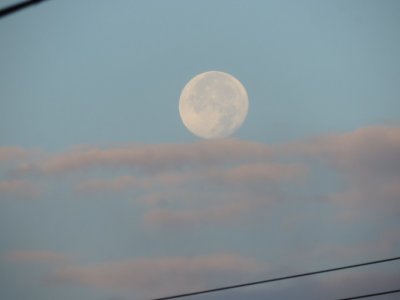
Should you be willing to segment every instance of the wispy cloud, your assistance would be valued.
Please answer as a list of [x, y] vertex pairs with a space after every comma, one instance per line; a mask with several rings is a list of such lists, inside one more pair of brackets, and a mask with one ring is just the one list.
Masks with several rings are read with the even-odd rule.
[[337, 203], [341, 204], [343, 215], [350, 218], [354, 216], [372, 215], [381, 216], [379, 215], [400, 214], [400, 128], [380, 127], [371, 127], [362, 129], [346, 134], [322, 138], [316, 142], [320, 153], [336, 169], [340, 172], [347, 182], [347, 189], [330, 195], [330, 198]]
[[30, 151], [25, 149], [21, 147], [0, 147], [0, 161], [8, 161], [22, 159], [27, 157], [30, 152]]
[[[398, 270], [388, 271], [384, 270], [380, 271], [369, 271], [345, 273], [341, 272], [337, 273], [327, 274], [321, 277], [309, 277], [299, 280], [295, 280], [289, 282], [265, 285], [261, 285], [255, 288], [243, 289], [237, 289], [217, 294], [210, 293], [201, 297], [205, 300], [240, 300], [244, 299], [261, 300], [269, 299], [280, 300], [294, 299], [299, 300], [322, 299], [338, 299], [359, 296], [367, 294], [397, 289], [400, 278], [400, 273]], [[383, 299], [398, 299], [398, 294], [392, 294]], [[378, 298], [383, 298], [384, 296]]]
[[281, 150], [289, 155], [307, 155], [318, 158], [320, 156], [338, 167], [344, 168], [348, 171], [362, 171], [367, 170], [377, 172], [381, 170], [388, 173], [393, 171], [398, 174], [400, 173], [400, 128], [392, 127], [377, 126], [362, 128], [348, 133], [324, 135], [313, 139], [282, 145]]
[[204, 224], [227, 223], [236, 222], [237, 218], [248, 214], [256, 208], [254, 202], [250, 204], [244, 201], [228, 203], [214, 207], [205, 209], [175, 210], [158, 208], [154, 208], [148, 211], [144, 216], [143, 220], [146, 225], [155, 226], [166, 229], [172, 229], [187, 228], [193, 225]]
[[338, 174], [345, 181], [345, 189], [337, 191], [326, 197], [340, 205], [343, 216], [349, 219], [356, 216], [371, 215], [381, 216], [380, 212], [396, 214], [400, 212], [399, 191], [400, 181], [400, 128], [395, 127], [375, 126], [360, 129], [347, 133], [325, 135], [316, 138], [289, 143], [278, 146], [282, 154], [293, 159], [307, 158], [310, 162], [321, 162], [328, 166], [329, 170]]
[[[400, 182], [400, 128], [392, 127], [376, 126], [361, 129], [347, 133], [331, 134], [309, 139], [276, 145], [272, 145], [232, 139], [222, 140], [201, 141], [189, 144], [133, 145], [125, 147], [103, 149], [91, 146], [75, 148], [67, 152], [48, 156], [29, 163], [23, 163], [16, 168], [13, 173], [22, 175], [27, 174], [49, 175], [71, 173], [76, 171], [91, 170], [97, 171], [79, 177], [79, 181], [74, 183], [78, 192], [102, 192], [141, 191], [140, 195], [135, 194], [135, 198], [148, 199], [157, 194], [169, 195], [173, 189], [190, 190], [187, 194], [200, 193], [201, 187], [208, 186], [210, 190], [227, 185], [240, 187], [245, 191], [251, 191], [255, 184], [262, 186], [274, 186], [277, 190], [282, 182], [288, 186], [305, 179], [312, 180], [313, 162], [324, 163], [327, 167], [326, 172], [335, 173], [345, 181], [345, 188], [324, 197], [339, 205], [344, 205], [342, 210], [349, 214], [385, 209], [398, 214], [400, 210], [398, 198]], [[147, 211], [145, 220], [176, 220], [203, 219], [226, 211], [235, 216], [236, 211], [224, 205], [195, 208], [199, 213], [191, 212], [194, 208], [164, 209]], [[25, 181], [15, 180], [0, 182], [0, 192], [22, 190], [34, 192], [34, 188]], [[26, 151], [19, 148], [3, 148], [3, 157], [23, 155]], [[255, 195], [250, 192], [242, 198], [251, 198]], [[110, 178], [110, 174], [129, 173]], [[93, 178], [93, 174], [98, 174], [100, 169], [100, 178]], [[264, 196], [269, 197], [269, 192]]]
[[36, 184], [23, 180], [2, 180], [4, 181], [0, 181], [0, 195], [7, 196], [17, 196], [32, 197], [36, 197], [40, 195], [42, 193], [43, 189], [42, 187]]
[[[97, 197], [96, 191], [114, 200], [113, 193], [130, 197], [140, 208], [141, 215], [135, 221], [144, 225], [138, 229], [153, 234], [171, 234], [175, 239], [174, 231], [160, 232], [156, 230], [189, 230], [222, 226], [241, 226], [260, 221], [266, 236], [275, 239], [276, 227], [287, 231], [280, 251], [303, 267], [302, 261], [351, 261], [362, 256], [391, 256], [399, 247], [400, 237], [396, 226], [400, 209], [400, 128], [382, 127], [370, 127], [347, 133], [326, 135], [311, 139], [276, 145], [270, 145], [234, 140], [208, 141], [177, 145], [135, 145], [123, 148], [102, 149], [93, 147], [77, 148], [65, 153], [48, 156], [18, 167], [18, 175], [37, 174], [40, 181], [52, 180], [55, 185], [61, 179], [54, 174], [72, 174], [63, 184], [73, 185], [77, 191], [93, 193], [93, 197]], [[250, 280], [266, 270], [263, 262], [241, 256], [224, 254], [198, 257], [174, 257], [138, 258], [81, 265], [71, 263], [65, 255], [53, 252], [15, 251], [4, 257], [10, 262], [28, 262], [57, 263], [55, 271], [48, 279], [49, 284], [70, 284], [136, 294], [140, 297], [154, 297]], [[23, 176], [18, 179], [0, 181], [0, 194], [34, 193], [37, 187]], [[342, 286], [339, 278], [330, 282], [314, 281], [319, 291], [334, 290]], [[285, 294], [283, 289], [273, 291], [278, 299], [286, 299], [284, 295], [297, 295], [290, 287]], [[340, 184], [336, 185], [330, 182], [332, 174], [340, 178]], [[285, 226], [286, 222], [293, 216], [297, 217], [291, 228]], [[371, 281], [360, 279], [360, 288]], [[328, 189], [316, 185], [316, 181], [326, 184]], [[88, 170], [76, 176], [74, 172]], [[272, 226], [274, 232], [267, 232]], [[204, 251], [211, 250], [204, 245]], [[256, 245], [266, 245], [264, 241]], [[349, 292], [358, 290], [348, 288]], [[309, 294], [302, 299], [309, 299]], [[250, 250], [244, 246], [243, 251]]]
[[78, 184], [75, 190], [79, 192], [105, 192], [103, 191], [117, 192], [126, 190], [131, 189], [148, 189], [159, 186], [175, 186], [194, 179], [197, 175], [193, 173], [184, 172], [180, 173], [176, 172], [174, 173], [170, 172], [168, 173], [162, 173], [151, 176], [131, 176], [133, 175], [122, 176], [109, 180], [86, 180]]
[[4, 257], [7, 261], [21, 263], [55, 263], [68, 262], [72, 258], [68, 255], [62, 253], [49, 251], [41, 251], [21, 250], [18, 250], [7, 253]]
[[299, 164], [268, 163], [258, 163], [256, 164], [245, 164], [234, 167], [225, 171], [220, 174], [216, 174], [217, 179], [219, 176], [222, 181], [233, 183], [240, 183], [249, 181], [268, 182], [277, 182], [284, 181], [290, 179], [303, 178], [307, 173], [308, 169], [306, 165], [298, 163]]
[[198, 182], [212, 182], [222, 184], [237, 184], [249, 182], [259, 182], [263, 183], [278, 182], [289, 180], [303, 178], [307, 175], [308, 167], [303, 164], [253, 163], [251, 164], [243, 164], [233, 167], [218, 167], [210, 166], [206, 168], [169, 172], [161, 172], [148, 176], [122, 176], [109, 180], [87, 180], [78, 184], [76, 191], [96, 192], [111, 191], [117, 192], [131, 188], [149, 189], [155, 187], [169, 187], [181, 185], [185, 183], [197, 181]]
[[77, 284], [85, 286], [124, 292], [125, 291], [133, 291], [137, 296], [146, 297], [156, 297], [174, 293], [200, 289], [217, 285], [217, 284], [242, 281], [246, 278], [252, 277], [265, 268], [254, 259], [228, 254], [221, 254], [219, 255], [196, 257], [166, 257], [150, 259], [131, 259], [127, 260], [101, 263], [82, 266], [71, 266], [58, 269], [48, 278], [47, 282], [53, 284]]
[[120, 167], [127, 167], [149, 171], [153, 168], [159, 169], [168, 168], [177, 168], [190, 165], [210, 165], [216, 163], [243, 160], [247, 160], [253, 158], [269, 157], [272, 151], [269, 147], [263, 144], [254, 142], [234, 140], [229, 140], [206, 141], [202, 141], [191, 144], [136, 145], [121, 148], [103, 149], [90, 147], [75, 149], [65, 153], [52, 156], [47, 159], [34, 163], [24, 164], [15, 169], [13, 173], [20, 174], [32, 173], [47, 174], [54, 174], [74, 171], [91, 168]]

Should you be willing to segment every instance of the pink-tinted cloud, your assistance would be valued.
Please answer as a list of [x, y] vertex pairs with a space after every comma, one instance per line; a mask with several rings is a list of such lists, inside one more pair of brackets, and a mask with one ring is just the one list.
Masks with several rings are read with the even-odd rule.
[[212, 223], [224, 223], [236, 221], [238, 217], [249, 214], [250, 210], [254, 208], [254, 204], [246, 204], [244, 201], [242, 202], [229, 203], [212, 208], [192, 210], [172, 210], [156, 208], [149, 211], [144, 215], [144, 224], [152, 226], [157, 226], [161, 228], [177, 228], [190, 225]]
[[132, 188], [137, 189], [148, 189], [157, 186], [173, 186], [178, 185], [187, 181], [191, 180], [195, 174], [179, 173], [161, 173], [156, 175], [143, 177], [137, 176], [121, 176], [111, 180], [88, 180], [80, 183], [76, 188], [77, 191], [92, 192], [97, 192], [110, 191], [117, 192]]
[[372, 169], [376, 172], [377, 170], [394, 171], [398, 174], [400, 171], [400, 128], [392, 127], [377, 126], [359, 129], [349, 133], [325, 135], [311, 140], [284, 145], [282, 150], [287, 154], [296, 155], [300, 155], [307, 154], [316, 157], [321, 156], [342, 168], [359, 170]]
[[187, 190], [180, 190], [164, 193], [157, 192], [148, 194], [143, 197], [142, 202], [146, 202], [151, 205], [149, 209], [142, 218], [144, 225], [161, 229], [187, 229], [193, 226], [204, 225], [228, 225], [237, 224], [249, 218], [260, 219], [267, 217], [276, 206], [280, 202], [281, 198], [278, 191], [274, 190], [258, 190], [253, 187], [242, 186], [242, 187], [228, 191], [213, 191], [209, 193], [205, 192], [191, 192]]
[[[208, 183], [213, 182], [219, 184], [223, 183], [231, 185], [230, 192], [219, 193], [215, 191], [210, 196], [203, 192], [199, 195], [195, 192], [190, 193], [180, 190], [180, 194], [169, 195], [166, 193], [155, 192], [157, 193], [143, 196], [152, 204], [159, 203], [169, 199], [174, 202], [180, 204], [184, 203], [187, 207], [189, 201], [189, 208], [174, 209], [154, 207], [149, 210], [144, 216], [143, 220], [146, 225], [155, 226], [159, 228], [187, 228], [187, 226], [202, 224], [225, 224], [234, 222], [241, 218], [258, 216], [258, 212], [262, 211], [264, 215], [268, 212], [275, 203], [278, 198], [274, 189], [270, 190], [263, 189], [262, 192], [254, 189], [254, 185], [247, 186], [248, 183], [255, 183], [260, 186], [264, 186], [270, 184], [274, 185], [277, 183], [291, 179], [303, 178], [307, 172], [307, 168], [302, 165], [254, 164], [245, 164], [224, 170], [211, 170], [196, 177], [198, 179], [206, 179]], [[196, 202], [201, 204], [190, 207], [190, 202]]]
[[367, 217], [379, 218], [383, 216], [398, 216], [400, 213], [400, 182], [373, 182], [358, 181], [358, 178], [350, 179], [349, 187], [346, 190], [329, 195], [328, 199], [340, 206], [340, 216], [343, 220], [352, 221], [354, 218]]
[[123, 167], [128, 166], [131, 168], [151, 170], [153, 168], [159, 169], [169, 167], [179, 167], [189, 165], [209, 165], [222, 162], [253, 159], [255, 158], [270, 157], [271, 153], [271, 149], [267, 146], [263, 144], [254, 142], [234, 140], [220, 140], [202, 141], [191, 144], [136, 145], [122, 148], [105, 149], [93, 148], [87, 148], [75, 149], [69, 152], [51, 157], [40, 162], [22, 165], [13, 172], [21, 174], [30, 173], [54, 174], [96, 167]]
[[218, 183], [237, 184], [249, 182], [257, 182], [264, 183], [285, 181], [286, 180], [304, 178], [309, 169], [303, 164], [289, 164], [267, 163], [261, 163], [259, 164], [243, 164], [233, 167], [226, 168], [222, 167], [218, 168], [211, 166], [207, 168], [204, 167], [199, 170], [184, 171], [178, 172], [164, 172], [149, 176], [121, 176], [111, 180], [88, 180], [81, 183], [76, 187], [76, 191], [92, 191], [96, 192], [111, 191], [115, 192], [130, 189], [147, 189], [155, 187], [172, 187], [191, 182], [211, 182]]
[[349, 221], [356, 217], [376, 217], [396, 215], [400, 214], [400, 128], [384, 127], [371, 127], [361, 129], [350, 133], [321, 138], [316, 141], [315, 146], [319, 153], [323, 157], [341, 173], [346, 180], [347, 189], [333, 194], [328, 197], [341, 206], [342, 216]]
[[52, 276], [47, 279], [49, 283], [67, 284], [66, 283], [98, 288], [122, 292], [129, 291], [133, 291], [137, 296], [144, 297], [157, 297], [175, 293], [190, 291], [218, 285], [222, 282], [226, 284], [234, 282], [239, 282], [256, 275], [262, 268], [260, 264], [256, 260], [235, 255], [222, 254], [220, 255], [197, 257], [171, 257], [148, 259], [132, 259], [128, 260], [102, 263], [83, 266], [72, 266], [58, 269]]
[[379, 216], [400, 213], [399, 189], [400, 183], [400, 128], [392, 127], [377, 126], [359, 129], [349, 133], [325, 135], [311, 140], [303, 141], [280, 146], [283, 154], [295, 158], [306, 157], [313, 161], [325, 162], [328, 167], [339, 174], [344, 180], [345, 190], [336, 192], [326, 197], [341, 205], [342, 215], [350, 220], [356, 216], [374, 215]]
[[[344, 287], [344, 290], [351, 289], [359, 292], [342, 292], [340, 297], [345, 297], [359, 295], [381, 291], [385, 291], [394, 289], [398, 287], [398, 283], [400, 280], [400, 272], [396, 269], [389, 268], [389, 270], [380, 268], [380, 269], [375, 268], [375, 270], [368, 270], [368, 273], [364, 270], [358, 269], [352, 271], [345, 275], [339, 272], [333, 273], [326, 279], [322, 277], [318, 280], [323, 287], [329, 290], [341, 290], [340, 287]], [[381, 288], [385, 282], [387, 286], [386, 288]], [[399, 265], [396, 261], [393, 263]], [[387, 298], [390, 299], [398, 299], [396, 298]]]
[[182, 188], [175, 188], [171, 189], [163, 189], [159, 190], [149, 191], [135, 198], [138, 203], [145, 204], [150, 206], [155, 207], [172, 202], [172, 201], [177, 202], [187, 202], [187, 199], [193, 199], [193, 193], [186, 189]]
[[15, 160], [26, 158], [29, 153], [29, 151], [20, 147], [0, 147], [0, 161], [4, 161]]
[[354, 241], [351, 243], [342, 243], [330, 241], [327, 243], [321, 244], [317, 247], [309, 250], [309, 259], [313, 258], [329, 261], [340, 261], [344, 264], [354, 261], [359, 260], [360, 257], [392, 257], [399, 250], [397, 250], [400, 244], [400, 232], [394, 229], [382, 229], [379, 233], [371, 234], [368, 238], [358, 241]]
[[21, 180], [3, 180], [5, 181], [0, 181], [0, 194], [11, 196], [19, 196], [36, 197], [41, 194], [42, 190], [42, 188], [37, 185], [27, 181]]
[[69, 256], [61, 253], [49, 251], [35, 251], [21, 250], [19, 251], [13, 251], [5, 255], [5, 259], [8, 261], [20, 263], [54, 263], [67, 262], [70, 258]]
[[[392, 165], [398, 160], [400, 149], [400, 128], [378, 126], [359, 129], [350, 133], [325, 135], [311, 140], [275, 145], [270, 145], [254, 142], [231, 139], [221, 140], [211, 140], [201, 141], [190, 144], [133, 145], [125, 147], [105, 149], [93, 147], [81, 147], [75, 148], [68, 152], [55, 155], [34, 163], [26, 163], [19, 166], [15, 171], [22, 173], [36, 172], [46, 174], [52, 174], [97, 167], [123, 167], [127, 166], [131, 168], [150, 170], [154, 168], [158, 170], [169, 167], [176, 168], [195, 165], [200, 166], [210, 166], [223, 163], [238, 162], [264, 161], [279, 157], [299, 158], [305, 155], [312, 157], [323, 157], [342, 166], [352, 166], [357, 167], [364, 165], [398, 169], [398, 164]], [[0, 157], [9, 157], [21, 155], [26, 152], [23, 148], [0, 148]]]
[[[237, 140], [221, 140], [201, 141], [190, 144], [136, 145], [127, 147], [104, 149], [92, 147], [76, 148], [66, 153], [58, 154], [36, 162], [21, 165], [16, 171], [23, 174], [33, 172], [44, 174], [54, 174], [94, 168], [108, 171], [120, 166], [118, 173], [126, 167], [130, 174], [109, 180], [83, 179], [77, 186], [77, 191], [117, 191], [133, 189], [150, 190], [154, 194], [155, 190], [160, 193], [167, 192], [167, 188], [184, 186], [192, 183], [200, 185], [205, 183], [240, 185], [249, 185], [255, 182], [263, 184], [285, 183], [290, 184], [295, 180], [307, 178], [308, 169], [312, 166], [312, 161], [325, 162], [328, 167], [327, 171], [334, 171], [346, 181], [347, 188], [328, 197], [337, 202], [355, 203], [354, 210], [363, 203], [367, 203], [371, 210], [386, 207], [393, 211], [399, 211], [398, 192], [396, 186], [400, 186], [400, 128], [377, 126], [357, 130], [349, 133], [327, 135], [312, 139], [272, 146], [264, 144]], [[3, 190], [12, 190], [17, 181], [3, 183]], [[311, 164], [306, 168], [305, 161]]]
[[307, 173], [307, 167], [303, 164], [297, 164], [259, 163], [257, 164], [245, 164], [234, 167], [227, 170], [220, 175], [221, 179], [228, 182], [235, 183], [245, 182], [249, 181], [268, 182], [277, 182], [281, 181], [300, 177], [303, 178]]
[[[400, 281], [400, 275], [399, 268], [395, 269], [390, 270], [370, 270], [339, 272], [327, 274], [323, 276], [313, 276], [298, 280], [289, 281], [283, 284], [275, 285], [261, 285], [256, 289], [238, 289], [232, 292], [221, 293], [218, 297], [210, 296], [204, 296], [204, 300], [218, 299], [221, 300], [241, 300], [245, 299], [258, 300], [272, 299], [277, 300], [281, 300], [294, 299], [299, 300], [322, 299], [342, 299], [380, 292], [393, 290], [397, 288]], [[389, 300], [398, 300], [398, 294], [376, 297], [366, 298], [364, 299]]]

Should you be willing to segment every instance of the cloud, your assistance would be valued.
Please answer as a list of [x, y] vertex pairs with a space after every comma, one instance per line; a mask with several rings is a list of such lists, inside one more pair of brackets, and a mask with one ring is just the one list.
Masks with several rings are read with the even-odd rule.
[[27, 157], [29, 153], [29, 151], [20, 147], [0, 147], [0, 161], [8, 161], [22, 159]]
[[331, 172], [336, 172], [344, 181], [344, 189], [331, 194], [327, 198], [340, 205], [343, 216], [350, 220], [355, 216], [388, 215], [387, 213], [398, 214], [400, 210], [400, 188], [400, 128], [380, 126], [359, 129], [349, 133], [325, 135], [309, 140], [300, 141], [279, 146], [284, 155], [299, 159], [305, 157], [312, 161], [324, 162], [329, 168]]
[[158, 226], [161, 228], [172, 228], [176, 229], [182, 227], [187, 228], [187, 226], [204, 223], [223, 223], [236, 221], [238, 217], [249, 214], [254, 205], [246, 204], [243, 200], [243, 202], [230, 203], [211, 208], [200, 210], [172, 210], [156, 208], [158, 209], [152, 209], [145, 214], [143, 220], [146, 225], [154, 226]]
[[47, 282], [53, 284], [77, 284], [83, 286], [122, 292], [134, 292], [136, 296], [145, 297], [155, 297], [164, 296], [170, 294], [202, 289], [224, 283], [240, 282], [247, 278], [253, 277], [263, 269], [256, 260], [228, 254], [222, 254], [218, 255], [197, 257], [172, 257], [137, 259], [100, 263], [84, 266], [71, 266], [57, 269], [48, 279]]
[[[103, 149], [95, 147], [84, 147], [76, 148], [64, 153], [52, 155], [34, 162], [22, 164], [14, 170], [14, 174], [27, 174], [31, 173], [45, 175], [62, 174], [85, 170], [97, 170], [83, 174], [90, 176], [100, 173], [101, 179], [80, 177], [75, 189], [80, 192], [119, 192], [123, 191], [136, 192], [135, 197], [141, 199], [150, 198], [156, 194], [168, 194], [173, 189], [189, 189], [192, 193], [203, 193], [205, 186], [208, 190], [236, 186], [246, 191], [245, 199], [254, 196], [250, 191], [256, 184], [273, 187], [277, 190], [282, 183], [291, 188], [297, 182], [306, 183], [312, 190], [314, 162], [322, 163], [327, 166], [325, 173], [334, 173], [344, 181], [343, 187], [324, 197], [339, 205], [343, 205], [342, 211], [349, 215], [370, 213], [374, 211], [399, 213], [400, 205], [398, 200], [400, 176], [400, 128], [379, 126], [360, 129], [347, 133], [325, 135], [310, 139], [276, 145], [271, 145], [234, 139], [201, 141], [189, 144], [133, 145], [125, 147]], [[210, 206], [201, 208], [199, 213], [192, 213], [190, 208], [152, 210], [146, 216], [146, 220], [196, 220], [212, 215], [211, 211], [231, 211], [221, 205], [216, 208]], [[22, 182], [3, 182], [3, 190], [13, 190], [12, 184], [18, 185], [23, 189]], [[130, 172], [111, 179], [103, 179], [109, 177], [110, 171], [118, 174]]]
[[[257, 211], [264, 211], [269, 208], [275, 203], [277, 198], [275, 189], [266, 190], [267, 186], [289, 181], [303, 179], [308, 172], [308, 168], [302, 164], [259, 163], [259, 164], [249, 163], [231, 167], [220, 167], [210, 166], [206, 168], [185, 170], [173, 172], [163, 172], [148, 176], [121, 176], [111, 180], [87, 180], [78, 184], [75, 191], [105, 194], [103, 192], [115, 193], [131, 191], [137, 203], [145, 204], [149, 207], [142, 217], [143, 224], [149, 227], [167, 229], [188, 228], [202, 224], [229, 224], [242, 218], [257, 215]], [[201, 190], [207, 186], [207, 191]]]
[[219, 140], [201, 141], [189, 144], [137, 145], [120, 148], [104, 149], [88, 147], [72, 150], [68, 152], [50, 157], [40, 162], [24, 164], [14, 170], [15, 174], [37, 173], [42, 174], [54, 174], [92, 168], [123, 167], [127, 167], [149, 171], [153, 168], [159, 169], [168, 168], [177, 168], [190, 165], [211, 165], [215, 163], [271, 157], [271, 149], [267, 146], [260, 143], [228, 139], [226, 140]]
[[[285, 180], [292, 179], [298, 177], [302, 177], [307, 174], [307, 167], [303, 164], [288, 164], [268, 163], [270, 164], [262, 163], [255, 164], [245, 164], [237, 166], [219, 174], [221, 180], [226, 182], [235, 183], [240, 183], [249, 181], [268, 182], [277, 182]], [[218, 179], [218, 173], [217, 176]]]
[[21, 180], [3, 180], [5, 181], [0, 181], [0, 195], [9, 196], [17, 196], [36, 197], [40, 195], [42, 191], [42, 188], [37, 185], [27, 181]]
[[[400, 278], [400, 273], [398, 270], [388, 271], [370, 271], [358, 272], [350, 271], [326, 274], [323, 276], [314, 276], [296, 280], [266, 284], [244, 289], [237, 289], [225, 291], [218, 293], [205, 294], [201, 298], [207, 300], [240, 300], [244, 299], [259, 300], [271, 299], [278, 300], [296, 299], [297, 300], [324, 299], [339, 299], [358, 296], [397, 289]], [[386, 297], [380, 297], [376, 299], [398, 299], [398, 294], [393, 294]]]
[[106, 191], [113, 192], [117, 192], [130, 189], [149, 189], [153, 187], [160, 186], [175, 186], [188, 181], [194, 179], [195, 174], [179, 173], [173, 173], [162, 173], [151, 176], [146, 177], [138, 176], [122, 176], [109, 180], [87, 180], [78, 184], [75, 190], [79, 192], [102, 192]]
[[[283, 269], [269, 266], [255, 259], [228, 254], [205, 256], [185, 257], [138, 258], [98, 263], [81, 266], [75, 265], [58, 267], [45, 279], [48, 285], [60, 285], [88, 287], [107, 291], [115, 294], [119, 297], [127, 297], [154, 298], [161, 297], [230, 285], [278, 277], [326, 268], [326, 266], [299, 270], [294, 266], [287, 266]], [[397, 261], [390, 264], [379, 265], [367, 270], [363, 268], [328, 273], [323, 276], [317, 275], [306, 277], [300, 280], [290, 280], [225, 291], [218, 293], [212, 293], [202, 296], [206, 299], [263, 299], [267, 298], [278, 299], [321, 299], [330, 294], [334, 299], [394, 289], [400, 277]]]
[[[169, 168], [177, 169], [192, 166], [200, 167], [205, 166], [222, 165], [232, 162], [236, 163], [267, 162], [279, 158], [301, 159], [302, 157], [323, 158], [340, 167], [360, 169], [370, 168], [376, 171], [381, 170], [399, 173], [400, 139], [400, 128], [378, 126], [359, 129], [350, 133], [326, 135], [311, 139], [277, 145], [269, 145], [261, 143], [233, 139], [213, 140], [206, 140], [188, 144], [135, 145], [124, 147], [104, 149], [89, 146], [85, 147], [77, 147], [67, 152], [50, 156], [44, 159], [31, 163], [22, 164], [13, 172], [23, 174], [32, 172], [42, 174], [53, 174], [76, 171], [93, 168], [127, 167], [139, 170], [157, 171]], [[9, 157], [21, 155], [28, 151], [20, 148], [0, 148], [0, 157]], [[251, 164], [252, 169], [257, 166]]]
[[285, 152], [290, 152], [300, 154], [307, 154], [311, 156], [320, 156], [336, 166], [349, 171], [366, 171], [381, 175], [382, 173], [400, 175], [400, 128], [392, 127], [377, 126], [359, 129], [349, 133], [325, 135], [314, 139], [290, 144], [283, 146], [286, 148]]
[[20, 251], [13, 251], [5, 255], [5, 259], [8, 261], [20, 263], [52, 263], [67, 262], [70, 258], [70, 256], [61, 253], [49, 251], [36, 251], [22, 250]]
[[400, 182], [383, 183], [373, 182], [358, 182], [357, 178], [351, 182], [346, 190], [329, 195], [327, 198], [341, 207], [340, 214], [343, 220], [351, 221], [355, 218], [363, 217], [370, 218], [380, 218], [383, 216], [398, 216], [400, 212]]
[[[88, 192], [130, 192], [129, 197], [146, 208], [136, 210], [143, 214], [137, 219], [147, 228], [176, 229], [209, 226], [217, 228], [222, 224], [233, 226], [252, 226], [261, 219], [260, 230], [266, 239], [242, 246], [245, 252], [256, 246], [272, 248], [266, 256], [277, 255], [274, 241], [277, 232], [281, 232], [278, 243], [280, 254], [303, 266], [307, 262], [315, 264], [322, 262], [335, 266], [335, 262], [352, 261], [361, 257], [390, 256], [399, 248], [398, 217], [400, 210], [399, 194], [400, 128], [370, 127], [343, 134], [335, 134], [274, 146], [235, 140], [202, 142], [178, 145], [142, 145], [111, 149], [87, 148], [76, 149], [26, 165], [25, 171], [44, 175], [63, 174], [83, 170], [93, 170], [72, 178], [67, 184], [76, 184], [77, 190]], [[261, 272], [260, 262], [237, 256], [217, 256], [133, 259], [84, 265], [60, 266], [49, 279], [49, 283], [68, 284], [136, 293], [140, 296], [153, 297], [182, 292], [182, 287], [192, 290], [211, 287], [226, 283], [247, 281]], [[330, 293], [342, 286], [338, 283], [330, 284], [313, 281], [317, 291]], [[296, 290], [289, 289], [272, 292], [274, 299], [296, 298]], [[27, 181], [1, 181], [4, 190], [17, 190], [18, 183]], [[293, 215], [299, 220], [291, 229], [281, 226]], [[332, 173], [340, 177], [340, 184], [331, 183]], [[311, 292], [297, 299], [320, 298]], [[348, 296], [360, 292], [347, 286]], [[361, 281], [358, 287], [367, 286], [369, 281]], [[354, 223], [345, 223], [338, 216], [344, 217]], [[261, 298], [269, 293], [255, 293]], [[246, 292], [241, 292], [241, 298], [246, 298]], [[321, 164], [325, 166], [322, 171], [318, 169]], [[146, 294], [150, 289], [155, 295]], [[54, 176], [54, 182], [60, 179]], [[382, 235], [391, 230], [390, 234]]]
[[328, 241], [309, 251], [309, 260], [312, 257], [327, 261], [331, 260], [336, 261], [348, 262], [350, 263], [360, 259], [360, 257], [375, 257], [379, 258], [384, 257], [392, 257], [400, 245], [400, 232], [395, 229], [385, 229], [373, 234], [371, 233], [368, 238], [358, 241], [354, 241], [351, 243], [346, 243], [342, 244], [335, 241]]
[[206, 168], [191, 170], [189, 171], [185, 170], [178, 172], [162, 172], [148, 176], [122, 176], [109, 180], [87, 180], [78, 184], [76, 191], [97, 192], [111, 191], [116, 192], [131, 189], [148, 189], [156, 187], [169, 187], [178, 186], [190, 182], [204, 182], [224, 184], [237, 184], [249, 182], [258, 182], [262, 183], [286, 181], [286, 180], [302, 178], [307, 174], [308, 168], [303, 164], [292, 164], [262, 163], [254, 164], [241, 164], [237, 166], [227, 168], [223, 167], [217, 168], [213, 166]]
[[[330, 150], [325, 149], [325, 155], [328, 155], [331, 162], [343, 175], [347, 182], [347, 190], [330, 195], [331, 200], [342, 205], [342, 209], [343, 215], [350, 219], [356, 216], [360, 216], [367, 215], [371, 216], [390, 215], [398, 215], [400, 211], [400, 128], [377, 127], [372, 128], [366, 128], [325, 141], [326, 146], [330, 146]], [[345, 209], [345, 207], [351, 207], [352, 209]]]
[[211, 188], [208, 184], [209, 190], [192, 190], [183, 188], [168, 190], [165, 192], [156, 191], [147, 193], [137, 199], [139, 202], [147, 204], [149, 208], [144, 214], [142, 220], [144, 225], [164, 230], [178, 230], [192, 229], [193, 226], [206, 225], [226, 225], [239, 224], [243, 221], [249, 218], [258, 219], [262, 219], [269, 215], [280, 204], [282, 204], [283, 197], [279, 189], [266, 187], [262, 184], [254, 185], [233, 185], [228, 189]]

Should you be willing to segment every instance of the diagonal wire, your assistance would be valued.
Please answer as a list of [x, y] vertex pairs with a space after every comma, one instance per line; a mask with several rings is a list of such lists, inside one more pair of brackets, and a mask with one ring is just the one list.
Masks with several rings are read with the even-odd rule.
[[29, 0], [27, 1], [21, 2], [7, 7], [0, 10], [0, 18], [10, 15], [28, 7], [34, 5], [38, 4], [47, 0]]
[[209, 293], [227, 290], [256, 285], [290, 279], [308, 276], [324, 273], [347, 269], [376, 264], [398, 260], [400, 260], [400, 256], [396, 257], [379, 260], [350, 265], [333, 268], [316, 271], [298, 274], [281, 277], [268, 279], [264, 280], [245, 283], [221, 287], [212, 289], [196, 291], [197, 292], [192, 292], [181, 294], [173, 295], [165, 297], [150, 299], [153, 300], [166, 300], [179, 298]]
[[374, 294], [368, 294], [357, 296], [346, 298], [336, 299], [339, 300], [346, 300], [359, 299], [373, 297], [384, 295], [392, 294], [396, 293], [400, 293], [400, 289], [396, 289], [398, 290], [393, 290], [382, 292], [372, 293]]

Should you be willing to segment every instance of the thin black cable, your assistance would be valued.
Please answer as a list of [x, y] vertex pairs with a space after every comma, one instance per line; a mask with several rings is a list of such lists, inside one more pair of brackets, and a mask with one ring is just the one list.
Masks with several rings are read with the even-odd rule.
[[369, 294], [358, 296], [348, 298], [344, 298], [338, 299], [336, 300], [348, 300], [357, 299], [373, 297], [378, 296], [390, 294], [399, 293], [400, 291], [400, 289], [396, 289], [398, 290], [394, 290], [388, 291], [375, 293], [373, 294]]
[[0, 10], [0, 18], [4, 17], [17, 12], [30, 6], [38, 4], [47, 0], [29, 0], [27, 1], [26, 1], [12, 5]]
[[226, 290], [239, 288], [243, 287], [256, 285], [284, 280], [314, 275], [324, 273], [347, 269], [353, 268], [375, 264], [387, 262], [391, 261], [400, 260], [400, 256], [396, 257], [385, 259], [350, 265], [322, 270], [304, 273], [275, 278], [264, 280], [228, 286], [211, 289], [187, 293], [183, 294], [179, 294], [165, 297], [150, 299], [153, 300], [164, 300], [173, 299], [196, 295], [209, 293]]

